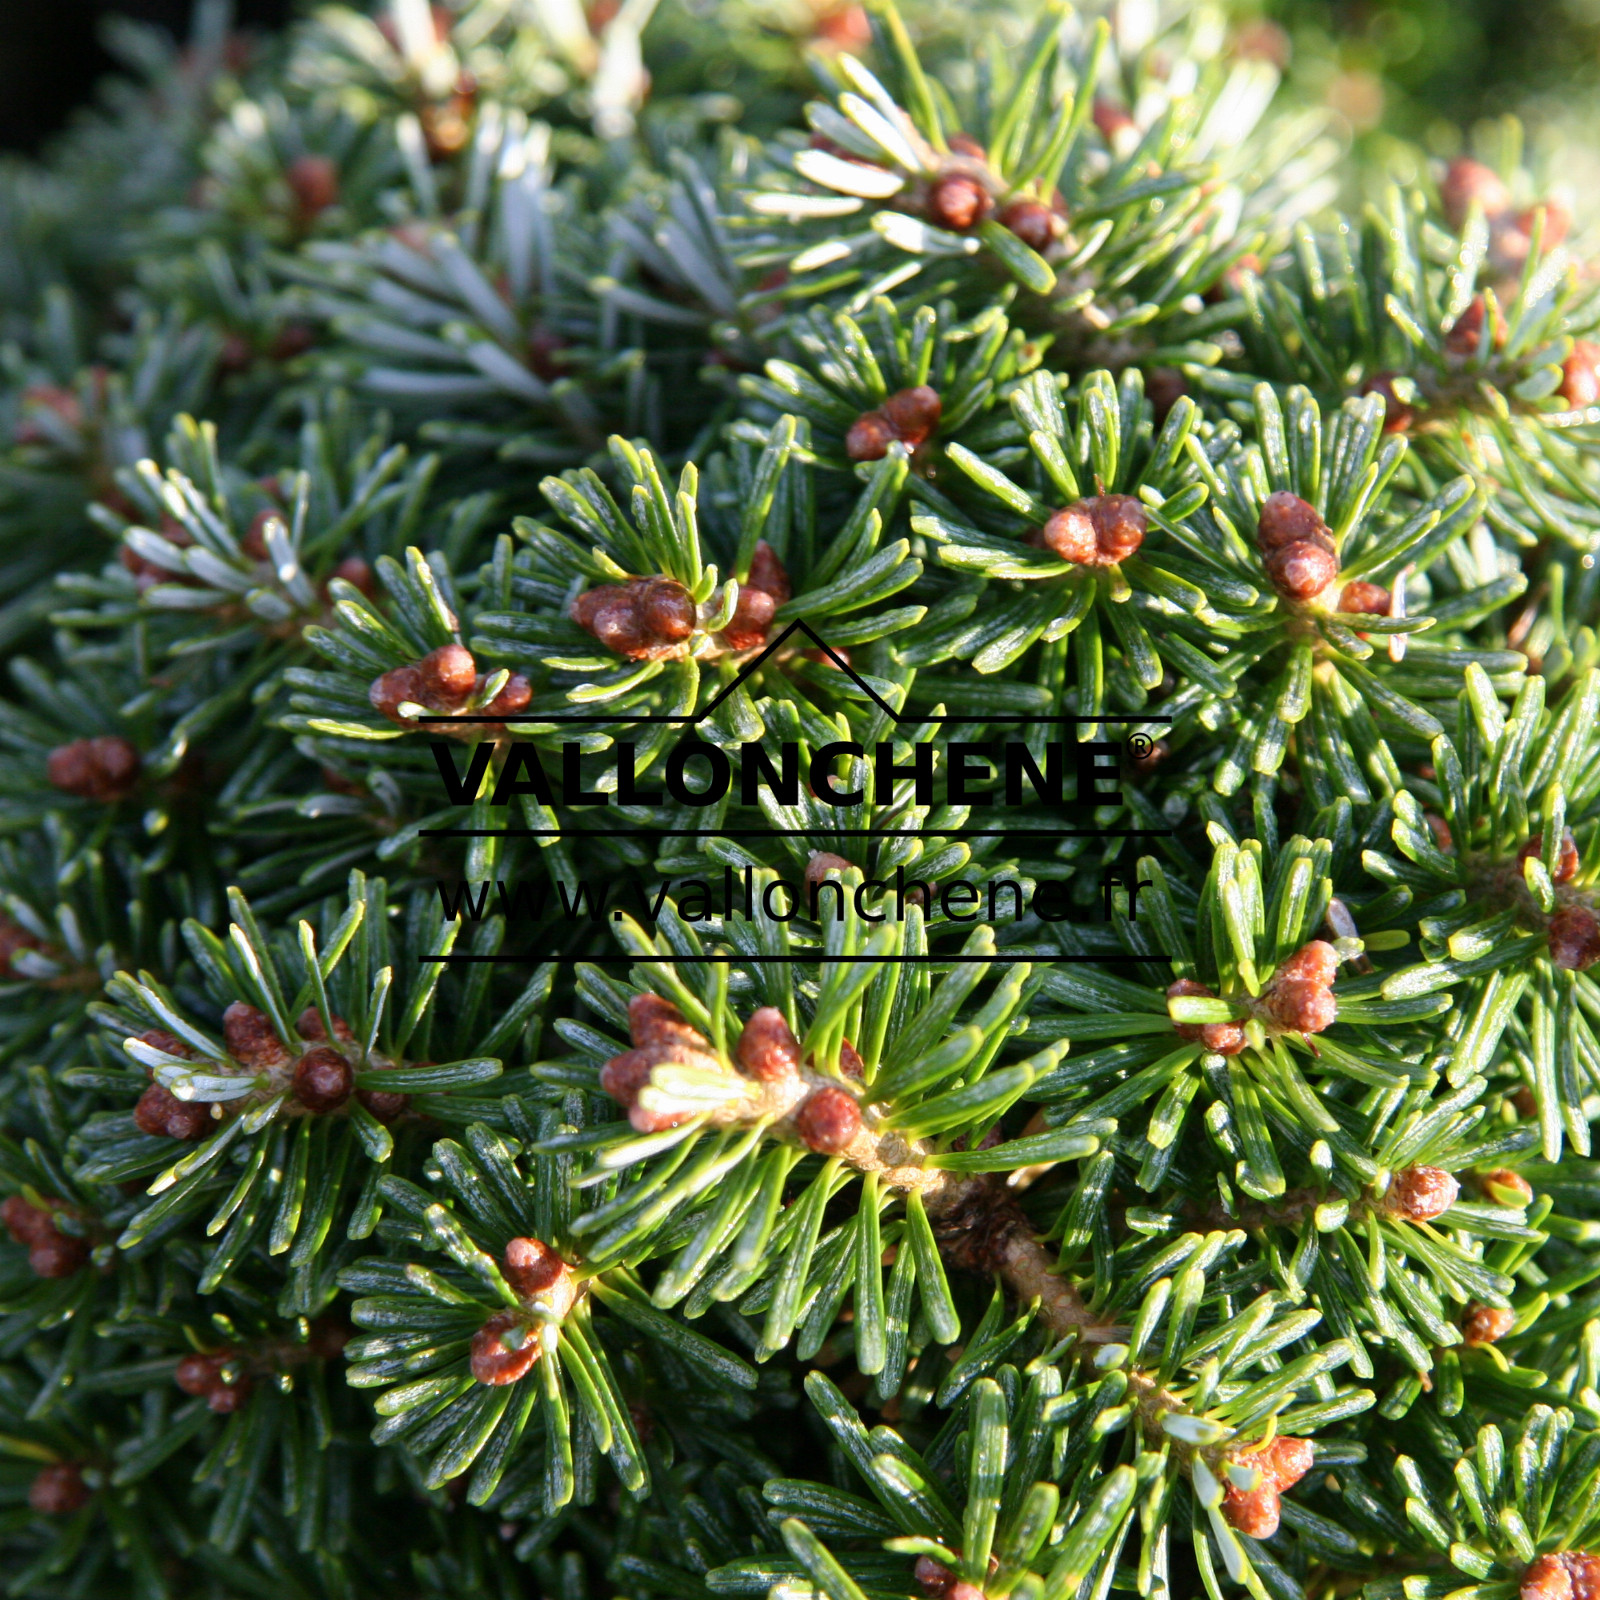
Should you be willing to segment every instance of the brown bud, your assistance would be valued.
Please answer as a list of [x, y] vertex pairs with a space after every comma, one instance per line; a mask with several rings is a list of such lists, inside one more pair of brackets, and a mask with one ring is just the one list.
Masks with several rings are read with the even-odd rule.
[[983, 144], [974, 137], [962, 130], [950, 135], [947, 141], [949, 149], [953, 153], [967, 156], [978, 161], [987, 161], [987, 153]]
[[1387, 1210], [1410, 1221], [1432, 1221], [1453, 1205], [1459, 1193], [1459, 1183], [1452, 1174], [1434, 1166], [1416, 1165], [1404, 1169], [1394, 1174], [1385, 1197]]
[[603, 1090], [625, 1109], [631, 1109], [635, 1105], [639, 1091], [649, 1079], [650, 1070], [658, 1058], [653, 1049], [646, 1047], [623, 1052], [605, 1063], [600, 1070], [600, 1083]]
[[[501, 1386], [517, 1382], [529, 1372], [542, 1353], [537, 1333], [525, 1320], [523, 1314], [506, 1310], [490, 1318], [472, 1337], [469, 1365], [473, 1378], [480, 1383], [491, 1386]], [[507, 1345], [506, 1334], [512, 1334], [517, 1341], [516, 1345]]]
[[1507, 1335], [1515, 1325], [1517, 1315], [1508, 1308], [1491, 1307], [1472, 1301], [1464, 1311], [1461, 1323], [1464, 1344], [1475, 1347], [1496, 1343]]
[[[1551, 878], [1554, 884], [1567, 884], [1575, 878], [1581, 866], [1580, 856], [1571, 830], [1564, 828]], [[1517, 852], [1516, 860], [1519, 864], [1529, 858], [1542, 857], [1544, 846], [1542, 831], [1529, 839]]]
[[[532, 698], [532, 688], [528, 679], [521, 674], [511, 674], [499, 692], [483, 706], [483, 714], [497, 716], [512, 716], [525, 710]], [[485, 677], [479, 676], [478, 687], [485, 681]]]
[[257, 513], [240, 541], [241, 551], [252, 560], [259, 562], [269, 560], [269, 552], [266, 540], [266, 528], [270, 522], [283, 522], [283, 512], [274, 508], [268, 508]]
[[1551, 1553], [1537, 1557], [1526, 1569], [1520, 1582], [1519, 1600], [1575, 1600], [1573, 1579], [1564, 1554]]
[[1010, 202], [999, 213], [997, 221], [1036, 252], [1044, 252], [1054, 240], [1056, 229], [1056, 216], [1049, 207], [1034, 199], [1018, 199]]
[[252, 1391], [253, 1385], [248, 1375], [239, 1373], [231, 1379], [219, 1372], [215, 1383], [206, 1396], [207, 1407], [214, 1413], [224, 1415], [231, 1414], [242, 1407]]
[[860, 1082], [864, 1077], [864, 1063], [860, 1055], [847, 1038], [841, 1042], [839, 1065], [841, 1072], [847, 1077]]
[[39, 939], [10, 918], [0, 915], [0, 976], [9, 975], [13, 970], [13, 958], [23, 950], [39, 948], [41, 943]]
[[65, 793], [101, 803], [113, 803], [127, 798], [138, 786], [141, 769], [141, 757], [132, 742], [118, 736], [102, 736], [71, 742], [53, 749], [47, 758], [46, 775], [50, 784]]
[[1593, 911], [1582, 905], [1571, 905], [1558, 910], [1551, 918], [1547, 930], [1550, 959], [1557, 967], [1566, 970], [1585, 970], [1600, 960], [1600, 926]]
[[1306, 980], [1323, 987], [1330, 986], [1336, 979], [1340, 960], [1333, 946], [1322, 940], [1313, 940], [1299, 948], [1278, 967], [1274, 976], [1274, 982], [1285, 980]]
[[825, 1087], [816, 1091], [806, 1099], [795, 1116], [794, 1125], [801, 1139], [811, 1150], [825, 1154], [836, 1154], [847, 1148], [860, 1130], [862, 1118], [858, 1104], [853, 1096], [841, 1088]]
[[[1237, 1055], [1245, 1048], [1246, 1036], [1241, 1025], [1235, 1021], [1215, 1024], [1195, 1024], [1173, 1023], [1174, 1031], [1180, 1038], [1190, 1042], [1200, 1042], [1210, 1052], [1227, 1056]], [[1214, 998], [1213, 992], [1205, 985], [1191, 979], [1180, 979], [1166, 990], [1167, 997], [1200, 996]]]
[[1222, 1514], [1229, 1526], [1252, 1539], [1267, 1539], [1277, 1532], [1281, 1516], [1281, 1500], [1278, 1492], [1264, 1476], [1255, 1489], [1244, 1492], [1231, 1482], [1225, 1484]]
[[1114, 565], [1131, 557], [1141, 547], [1148, 525], [1147, 515], [1143, 505], [1136, 497], [1127, 495], [1106, 495], [1089, 499], [1086, 504], [1095, 528], [1097, 563], [1101, 565]]
[[808, 890], [825, 881], [831, 876], [852, 870], [854, 864], [833, 852], [817, 851], [811, 853], [805, 872], [805, 882]]
[[1452, 853], [1454, 847], [1452, 834], [1448, 824], [1442, 817], [1432, 813], [1425, 813], [1425, 819], [1433, 835], [1436, 846], [1442, 853]]
[[[297, 1033], [302, 1039], [313, 1042], [325, 1041], [328, 1037], [321, 1015], [315, 1006], [306, 1008], [297, 1019], [295, 1026]], [[332, 1017], [334, 1038], [345, 1044], [354, 1041], [353, 1031], [344, 1019], [336, 1015]]]
[[159, 1083], [151, 1083], [133, 1109], [133, 1118], [140, 1130], [148, 1135], [190, 1141], [200, 1138], [212, 1125], [209, 1106], [204, 1103], [181, 1101]]
[[1346, 584], [1341, 593], [1337, 608], [1341, 613], [1382, 616], [1389, 616], [1392, 606], [1392, 597], [1389, 590], [1377, 584], [1357, 580]]
[[224, 1041], [231, 1056], [242, 1065], [259, 1071], [286, 1065], [290, 1058], [290, 1051], [278, 1038], [271, 1021], [260, 1009], [243, 1002], [233, 1002], [223, 1013]]
[[630, 1036], [636, 1047], [665, 1043], [680, 1043], [692, 1048], [705, 1049], [708, 1043], [704, 1036], [687, 1023], [678, 1007], [670, 1001], [652, 993], [644, 993], [634, 997], [629, 1003], [628, 1010]]
[[925, 384], [901, 390], [888, 396], [880, 410], [899, 438], [909, 446], [914, 448], [924, 442], [938, 427], [942, 414], [942, 401], [937, 391]]
[[645, 581], [640, 591], [640, 617], [646, 632], [655, 643], [675, 643], [689, 638], [695, 629], [697, 618], [694, 603], [688, 591], [682, 584], [668, 578], [653, 578]]
[[1156, 367], [1145, 373], [1144, 388], [1146, 398], [1152, 406], [1155, 424], [1158, 428], [1163, 425], [1176, 402], [1188, 393], [1187, 381], [1177, 369], [1166, 367]]
[[779, 606], [793, 597], [791, 581], [778, 555], [765, 540], [757, 540], [749, 569], [748, 586], [771, 595]]
[[1534, 1190], [1528, 1180], [1518, 1173], [1506, 1168], [1497, 1168], [1480, 1175], [1479, 1180], [1487, 1196], [1493, 1203], [1519, 1208], [1524, 1207], [1533, 1200]]
[[77, 1511], [87, 1504], [91, 1494], [78, 1465], [71, 1463], [56, 1463], [44, 1467], [37, 1473], [29, 1487], [28, 1504], [33, 1511], [47, 1515], [66, 1515]]
[[739, 651], [758, 649], [766, 644], [769, 628], [775, 615], [777, 603], [773, 596], [762, 590], [746, 586], [740, 588], [733, 616], [722, 631], [723, 641], [730, 650]]
[[459, 644], [449, 644], [435, 649], [416, 663], [418, 679], [426, 704], [437, 710], [449, 709], [452, 703], [463, 701], [472, 693], [477, 683], [476, 664], [470, 652]]
[[1577, 340], [1563, 365], [1563, 382], [1560, 392], [1567, 405], [1574, 409], [1591, 407], [1600, 404], [1600, 344], [1585, 340]]
[[1286, 1435], [1277, 1435], [1267, 1447], [1255, 1453], [1252, 1462], [1262, 1470], [1264, 1476], [1280, 1493], [1298, 1483], [1311, 1468], [1314, 1460], [1314, 1446], [1309, 1439]]
[[359, 557], [349, 557], [340, 561], [331, 576], [349, 583], [369, 599], [375, 598], [377, 590], [375, 576], [369, 563]]
[[1263, 504], [1258, 518], [1257, 537], [1258, 547], [1265, 553], [1307, 542], [1320, 545], [1332, 552], [1333, 542], [1330, 529], [1316, 509], [1306, 501], [1289, 491], [1281, 490], [1269, 495]]
[[547, 1291], [562, 1278], [569, 1275], [567, 1264], [554, 1249], [536, 1238], [520, 1237], [511, 1239], [504, 1250], [502, 1269], [507, 1283], [522, 1300], [530, 1300]]
[[231, 1352], [225, 1351], [210, 1354], [196, 1352], [183, 1357], [174, 1368], [174, 1379], [178, 1387], [186, 1394], [196, 1397], [206, 1395], [217, 1382], [219, 1368], [231, 1357]]
[[1266, 557], [1265, 564], [1268, 576], [1279, 593], [1289, 600], [1308, 601], [1320, 595], [1337, 578], [1338, 564], [1336, 557], [1322, 545], [1305, 541], [1272, 550]]
[[856, 462], [880, 460], [886, 456], [891, 445], [898, 440], [898, 434], [882, 411], [872, 410], [861, 414], [850, 426], [845, 439], [845, 450], [849, 459]]
[[1451, 162], [1440, 188], [1441, 206], [1446, 219], [1453, 228], [1460, 228], [1465, 221], [1473, 202], [1477, 201], [1486, 217], [1491, 219], [1504, 213], [1510, 206], [1510, 194], [1505, 184], [1493, 170], [1482, 163], [1466, 157], [1459, 157]]
[[1095, 96], [1092, 108], [1092, 118], [1097, 129], [1108, 144], [1115, 144], [1127, 130], [1137, 130], [1134, 120], [1124, 108], [1107, 99]]
[[1323, 985], [1307, 979], [1275, 980], [1259, 1003], [1261, 1012], [1269, 1023], [1280, 1031], [1313, 1034], [1323, 1031], [1337, 1019], [1337, 1004], [1330, 990]]
[[309, 220], [338, 202], [340, 190], [339, 173], [336, 163], [326, 156], [304, 155], [292, 162], [286, 171], [286, 179], [302, 217]]
[[13, 1194], [0, 1204], [0, 1221], [15, 1242], [30, 1245], [42, 1242], [55, 1235], [55, 1230], [50, 1209], [30, 1204], [21, 1194]]
[[966, 173], [954, 172], [937, 179], [929, 190], [925, 215], [934, 225], [956, 232], [967, 232], [984, 220], [993, 208], [994, 202], [989, 192], [978, 179]]
[[743, 1027], [735, 1052], [738, 1063], [750, 1076], [765, 1083], [793, 1077], [799, 1071], [800, 1047], [782, 1012], [776, 1008], [768, 1006], [757, 1009]]
[[[1483, 329], [1487, 320], [1487, 304], [1482, 294], [1476, 294], [1446, 333], [1445, 346], [1449, 353], [1463, 357], [1473, 356], [1479, 351]], [[1492, 340], [1494, 349], [1503, 347], [1509, 334], [1503, 318], [1498, 318]]]
[[423, 704], [421, 677], [416, 667], [408, 665], [390, 670], [374, 680], [369, 689], [369, 702], [381, 715], [403, 727], [414, 726], [398, 713], [401, 703]]
[[336, 1110], [348, 1100], [354, 1088], [354, 1072], [345, 1057], [330, 1047], [320, 1046], [305, 1053], [296, 1064], [293, 1077], [293, 1089], [296, 1100], [311, 1112], [321, 1114]]
[[1401, 399], [1395, 387], [1393, 373], [1379, 372], [1371, 375], [1362, 383], [1360, 391], [1361, 395], [1378, 394], [1383, 397], [1385, 406], [1385, 419], [1383, 427], [1385, 433], [1402, 433], [1408, 431], [1415, 419], [1415, 413], [1412, 407]]
[[956, 1579], [954, 1572], [930, 1556], [923, 1555], [917, 1558], [913, 1571], [914, 1578], [926, 1594], [939, 1600], [947, 1596]]
[[43, 1279], [59, 1279], [72, 1276], [86, 1263], [89, 1253], [88, 1241], [78, 1237], [54, 1232], [50, 1238], [41, 1240], [30, 1248], [28, 1258], [30, 1268], [35, 1275]]
[[409, 1109], [411, 1095], [402, 1092], [375, 1090], [357, 1090], [356, 1099], [380, 1124], [387, 1125], [395, 1121]]
[[1080, 565], [1095, 565], [1098, 554], [1095, 527], [1083, 501], [1054, 512], [1039, 532], [1039, 542], [1061, 560]]

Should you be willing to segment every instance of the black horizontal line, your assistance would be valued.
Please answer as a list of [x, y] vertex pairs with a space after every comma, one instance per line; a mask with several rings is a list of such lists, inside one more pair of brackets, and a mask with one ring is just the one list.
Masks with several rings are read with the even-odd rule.
[[852, 838], [955, 838], [1010, 837], [1046, 839], [1059, 838], [1160, 838], [1172, 836], [1172, 830], [1122, 829], [1092, 829], [1082, 830], [1026, 828], [994, 829], [926, 829], [922, 830], [848, 829], [821, 826], [807, 830], [717, 829], [605, 829], [596, 830], [511, 828], [497, 829], [418, 829], [418, 837], [536, 837], [653, 838], [658, 837], [808, 839], [813, 837]]
[[447, 954], [420, 958], [425, 963], [476, 964], [607, 962], [697, 964], [808, 964], [813, 962], [895, 964], [967, 963], [996, 964], [1028, 960], [1055, 963], [1116, 963], [1143, 962], [1152, 958], [1136, 955], [1041, 955], [1023, 951], [986, 956], [961, 954], [828, 956], [819, 949], [790, 955], [748, 955], [740, 953], [721, 955], [526, 955]]

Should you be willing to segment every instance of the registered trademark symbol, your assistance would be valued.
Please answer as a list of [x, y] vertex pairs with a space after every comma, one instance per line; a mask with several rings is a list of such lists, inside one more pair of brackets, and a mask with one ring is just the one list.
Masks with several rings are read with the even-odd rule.
[[1140, 761], [1148, 759], [1154, 748], [1154, 742], [1150, 736], [1141, 732], [1136, 732], [1128, 736], [1127, 743], [1129, 753], [1133, 760]]

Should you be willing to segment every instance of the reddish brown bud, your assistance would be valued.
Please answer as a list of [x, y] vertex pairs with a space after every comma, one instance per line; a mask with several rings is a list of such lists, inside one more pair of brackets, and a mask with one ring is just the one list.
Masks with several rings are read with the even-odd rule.
[[[520, 674], [511, 674], [497, 694], [482, 707], [485, 715], [510, 716], [524, 711], [532, 699], [532, 687], [527, 678]], [[480, 676], [479, 688], [485, 680]]]
[[955, 1573], [932, 1557], [924, 1555], [917, 1558], [913, 1571], [914, 1578], [927, 1595], [941, 1599], [947, 1596], [956, 1579]]
[[13, 958], [23, 950], [40, 948], [41, 941], [10, 918], [0, 915], [0, 976], [11, 975]]
[[1519, 1600], [1574, 1600], [1574, 1582], [1564, 1554], [1552, 1553], [1539, 1556], [1526, 1568], [1519, 1586]]
[[54, 1236], [55, 1230], [50, 1209], [30, 1204], [21, 1194], [13, 1194], [0, 1204], [0, 1222], [16, 1243], [33, 1245]]
[[1274, 982], [1296, 980], [1308, 981], [1322, 987], [1330, 986], [1336, 980], [1340, 959], [1333, 946], [1322, 940], [1313, 940], [1300, 947], [1278, 967], [1274, 976]]
[[228, 1353], [207, 1354], [195, 1352], [182, 1358], [175, 1367], [174, 1378], [180, 1390], [189, 1395], [198, 1397], [207, 1394], [217, 1381], [218, 1369], [227, 1359]]
[[1307, 979], [1276, 979], [1259, 1004], [1261, 1013], [1272, 1026], [1281, 1031], [1311, 1034], [1323, 1031], [1337, 1019], [1337, 1004], [1330, 990], [1323, 985]]
[[240, 541], [241, 551], [252, 560], [260, 562], [270, 559], [266, 538], [266, 528], [270, 522], [284, 522], [283, 513], [276, 509], [265, 509], [256, 514]]
[[966, 232], [977, 226], [993, 209], [994, 201], [989, 192], [977, 178], [965, 173], [949, 173], [935, 181], [928, 194], [925, 213], [929, 221], [940, 227], [957, 232]]
[[1061, 560], [1080, 565], [1092, 565], [1096, 563], [1098, 552], [1093, 521], [1085, 508], [1085, 502], [1079, 502], [1053, 513], [1039, 532], [1039, 542]]
[[847, 1038], [841, 1042], [839, 1065], [842, 1074], [859, 1082], [864, 1078], [864, 1061]]
[[1357, 580], [1346, 584], [1341, 593], [1337, 608], [1341, 613], [1352, 614], [1386, 616], [1390, 614], [1392, 599], [1390, 591], [1382, 586], [1368, 582]]
[[1420, 1222], [1434, 1220], [1453, 1205], [1459, 1193], [1459, 1183], [1452, 1174], [1434, 1166], [1416, 1165], [1404, 1169], [1394, 1174], [1385, 1197], [1387, 1210], [1410, 1221]]
[[[298, 1017], [295, 1025], [296, 1031], [302, 1039], [313, 1042], [325, 1041], [328, 1037], [321, 1015], [315, 1006], [306, 1008]], [[336, 1015], [332, 1017], [334, 1038], [343, 1043], [353, 1042], [354, 1036], [349, 1024], [341, 1017]]]
[[629, 1003], [628, 1010], [630, 1036], [636, 1047], [665, 1043], [678, 1043], [700, 1049], [708, 1048], [706, 1038], [687, 1023], [678, 1007], [670, 1001], [652, 993], [644, 993], [634, 997]]
[[504, 1250], [502, 1268], [507, 1284], [522, 1300], [530, 1300], [548, 1290], [562, 1278], [569, 1276], [567, 1264], [554, 1249], [536, 1238], [520, 1237], [511, 1239]]
[[1158, 428], [1163, 425], [1176, 402], [1188, 393], [1187, 381], [1177, 369], [1165, 367], [1156, 367], [1145, 373], [1144, 388], [1146, 398], [1152, 406], [1155, 424]]
[[1135, 497], [1127, 495], [1106, 495], [1092, 498], [1086, 502], [1095, 530], [1098, 565], [1114, 565], [1130, 558], [1141, 546], [1149, 524], [1143, 504]]
[[89, 1253], [88, 1242], [84, 1239], [55, 1232], [50, 1238], [42, 1240], [30, 1248], [28, 1258], [30, 1268], [36, 1276], [45, 1279], [60, 1279], [73, 1275], [86, 1263]]
[[1325, 547], [1308, 541], [1296, 543], [1272, 551], [1264, 558], [1267, 573], [1275, 588], [1288, 600], [1308, 601], [1320, 595], [1337, 578], [1338, 564], [1336, 557]]
[[925, 384], [901, 390], [889, 395], [880, 410], [900, 439], [913, 448], [924, 442], [938, 427], [942, 416], [942, 401], [937, 391]]
[[[1174, 1031], [1180, 1038], [1190, 1042], [1200, 1042], [1210, 1052], [1227, 1056], [1238, 1055], [1246, 1045], [1246, 1036], [1242, 1027], [1236, 1020], [1217, 1024], [1197, 1024], [1173, 1023]], [[1169, 998], [1186, 996], [1215, 997], [1208, 987], [1192, 979], [1180, 979], [1167, 988], [1166, 994]]]
[[233, 1002], [222, 1015], [224, 1040], [230, 1055], [242, 1065], [259, 1071], [286, 1065], [290, 1058], [290, 1051], [278, 1038], [271, 1021], [260, 1009], [242, 1002]]
[[1568, 406], [1575, 409], [1591, 407], [1600, 404], [1600, 345], [1586, 340], [1577, 340], [1563, 365], [1563, 383], [1560, 393]]
[[420, 674], [415, 666], [408, 665], [390, 670], [374, 680], [369, 689], [369, 702], [384, 717], [404, 727], [414, 726], [399, 714], [399, 708], [402, 703], [422, 704], [422, 687]]
[[1443, 853], [1453, 853], [1453, 836], [1447, 822], [1441, 817], [1432, 813], [1425, 813], [1425, 819], [1433, 835], [1436, 846]]
[[748, 586], [771, 595], [779, 606], [793, 597], [791, 581], [778, 555], [765, 540], [758, 540], [753, 553], [749, 571]]
[[1491, 1203], [1519, 1208], [1524, 1207], [1532, 1201], [1534, 1194], [1533, 1186], [1520, 1173], [1504, 1168], [1498, 1168], [1480, 1175], [1479, 1181]]
[[461, 702], [472, 693], [477, 683], [476, 664], [470, 652], [459, 644], [449, 644], [435, 649], [416, 663], [419, 684], [427, 704], [436, 709], [447, 709], [451, 702]]
[[37, 1473], [29, 1487], [28, 1504], [35, 1512], [47, 1515], [66, 1515], [77, 1511], [87, 1504], [91, 1493], [77, 1464], [58, 1463], [46, 1466]]
[[349, 557], [340, 561], [334, 570], [332, 577], [348, 582], [369, 599], [375, 598], [377, 591], [376, 579], [372, 567], [361, 557]]
[[758, 649], [767, 643], [768, 631], [776, 612], [777, 603], [773, 596], [762, 590], [747, 586], [740, 588], [733, 616], [722, 631], [723, 641], [731, 651], [744, 651]]
[[1266, 1448], [1254, 1454], [1251, 1463], [1260, 1467], [1264, 1476], [1280, 1493], [1298, 1483], [1310, 1470], [1314, 1460], [1314, 1447], [1310, 1439], [1278, 1434]]
[[[1575, 878], [1581, 866], [1580, 856], [1571, 830], [1564, 827], [1558, 850], [1556, 862], [1551, 877], [1554, 884], [1567, 884]], [[1542, 858], [1544, 846], [1542, 831], [1529, 839], [1517, 852], [1516, 861], [1520, 863], [1531, 858]]]
[[[1486, 302], [1482, 294], [1476, 294], [1447, 332], [1445, 342], [1447, 352], [1462, 357], [1471, 357], [1479, 352], [1482, 334], [1488, 315]], [[1504, 318], [1497, 318], [1492, 340], [1493, 347], [1498, 349], [1504, 346], [1508, 336]]]
[[1510, 1333], [1516, 1322], [1516, 1314], [1508, 1308], [1491, 1307], [1472, 1301], [1464, 1311], [1461, 1322], [1463, 1341], [1468, 1346], [1481, 1346], [1496, 1343]]
[[653, 1049], [646, 1047], [623, 1052], [605, 1063], [600, 1070], [600, 1082], [602, 1090], [626, 1109], [632, 1109], [636, 1102], [639, 1091], [649, 1079], [650, 1070], [658, 1058]]
[[1510, 194], [1505, 184], [1493, 170], [1482, 163], [1466, 157], [1460, 157], [1451, 162], [1440, 188], [1441, 206], [1446, 219], [1453, 228], [1460, 228], [1465, 221], [1473, 202], [1477, 201], [1486, 217], [1493, 218], [1505, 212], [1510, 206]]
[[309, 220], [338, 202], [340, 192], [339, 173], [336, 163], [326, 156], [304, 155], [292, 162], [286, 171], [286, 180], [303, 218]]
[[473, 1378], [480, 1383], [491, 1386], [501, 1386], [517, 1382], [529, 1372], [542, 1353], [537, 1334], [519, 1312], [505, 1311], [490, 1318], [474, 1335], [471, 1343], [470, 1368]]
[[1093, 102], [1092, 117], [1096, 127], [1108, 144], [1116, 143], [1121, 135], [1128, 130], [1137, 130], [1134, 120], [1124, 108], [1109, 100], [1096, 96]]
[[1560, 909], [1551, 917], [1547, 931], [1550, 958], [1557, 967], [1566, 970], [1585, 970], [1600, 960], [1600, 926], [1593, 911], [1584, 906], [1572, 905]]
[[819, 851], [812, 852], [805, 871], [805, 882], [808, 890], [825, 881], [831, 876], [852, 870], [854, 864], [839, 855], [830, 852]]
[[782, 1012], [769, 1006], [756, 1010], [743, 1027], [735, 1052], [738, 1063], [751, 1077], [767, 1082], [793, 1077], [799, 1071], [800, 1047]]
[[1255, 1489], [1248, 1491], [1241, 1490], [1231, 1482], [1226, 1482], [1222, 1507], [1223, 1518], [1231, 1527], [1252, 1539], [1267, 1539], [1277, 1532], [1281, 1516], [1281, 1500], [1278, 1492], [1264, 1477]]
[[356, 1099], [380, 1124], [387, 1125], [395, 1121], [410, 1108], [410, 1095], [402, 1092], [375, 1090], [357, 1090]]
[[1378, 372], [1367, 378], [1361, 386], [1361, 395], [1378, 394], [1383, 396], [1385, 407], [1384, 433], [1403, 433], [1410, 428], [1415, 419], [1414, 409], [1400, 398], [1394, 383], [1394, 374], [1387, 372]]
[[65, 793], [101, 803], [113, 803], [129, 797], [138, 786], [141, 770], [141, 757], [132, 742], [118, 736], [102, 736], [70, 742], [52, 750], [47, 758], [46, 775], [50, 784]]
[[1034, 199], [1018, 199], [1010, 202], [1000, 212], [996, 220], [1036, 252], [1044, 252], [1054, 240], [1056, 229], [1056, 216], [1049, 207]]
[[1258, 518], [1257, 544], [1264, 553], [1283, 549], [1305, 542], [1320, 545], [1331, 551], [1333, 547], [1332, 533], [1321, 516], [1312, 505], [1289, 491], [1281, 490], [1270, 495], [1263, 504]]
[[967, 156], [977, 161], [986, 161], [987, 153], [983, 144], [971, 135], [963, 131], [959, 131], [949, 136], [947, 142], [951, 153]]
[[845, 450], [849, 459], [856, 462], [881, 460], [886, 456], [891, 445], [897, 441], [898, 435], [890, 422], [881, 411], [874, 410], [863, 413], [851, 424], [845, 439]]
[[148, 1135], [190, 1141], [200, 1138], [211, 1126], [210, 1108], [206, 1103], [180, 1101], [159, 1083], [151, 1083], [133, 1109], [133, 1118], [140, 1130]]
[[253, 1388], [251, 1379], [243, 1373], [237, 1374], [231, 1381], [219, 1371], [217, 1380], [206, 1397], [207, 1406], [213, 1413], [227, 1415], [239, 1410], [248, 1398]]
[[858, 1104], [853, 1096], [841, 1088], [826, 1087], [816, 1091], [806, 1099], [795, 1116], [794, 1125], [801, 1139], [811, 1150], [825, 1154], [836, 1154], [847, 1148], [860, 1130], [862, 1118]]
[[675, 643], [689, 638], [695, 629], [697, 618], [693, 599], [682, 584], [668, 578], [654, 578], [645, 581], [640, 594], [640, 617], [646, 632], [655, 643]]
[[354, 1090], [354, 1072], [345, 1057], [330, 1047], [322, 1046], [306, 1052], [296, 1064], [293, 1077], [293, 1091], [298, 1102], [313, 1113], [328, 1113], [344, 1105]]

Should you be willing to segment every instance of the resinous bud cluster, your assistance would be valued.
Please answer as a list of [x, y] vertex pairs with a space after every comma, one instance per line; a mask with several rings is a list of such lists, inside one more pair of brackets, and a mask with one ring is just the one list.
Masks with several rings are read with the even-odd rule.
[[[399, 707], [407, 703], [422, 706], [428, 712], [441, 715], [461, 715], [487, 682], [487, 675], [478, 673], [473, 654], [457, 643], [437, 648], [414, 663], [387, 671], [373, 682], [368, 693], [371, 705], [386, 719], [408, 730], [417, 725], [402, 715]], [[527, 678], [515, 673], [480, 711], [490, 717], [513, 715], [526, 709], [533, 695]], [[476, 738], [496, 730], [477, 723], [460, 731], [459, 737]]]

